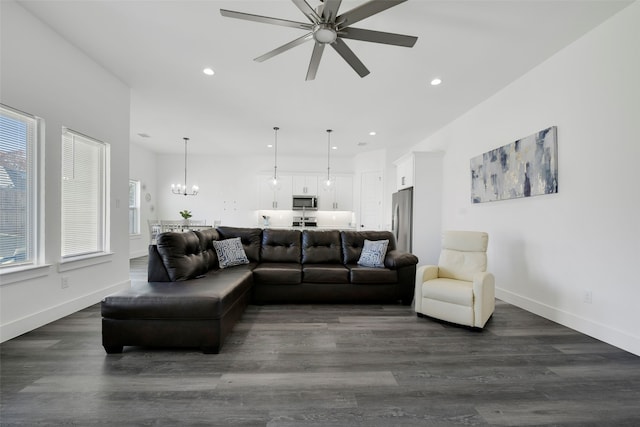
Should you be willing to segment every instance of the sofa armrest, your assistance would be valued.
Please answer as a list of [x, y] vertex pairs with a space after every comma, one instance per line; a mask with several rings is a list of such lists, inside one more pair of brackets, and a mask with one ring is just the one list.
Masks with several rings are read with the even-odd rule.
[[384, 262], [386, 268], [393, 269], [398, 269], [402, 267], [410, 266], [418, 264], [418, 258], [413, 254], [396, 250], [392, 250], [387, 252]]
[[159, 256], [157, 245], [153, 244], [148, 246], [148, 282], [170, 282], [171, 280], [162, 260], [160, 254]]

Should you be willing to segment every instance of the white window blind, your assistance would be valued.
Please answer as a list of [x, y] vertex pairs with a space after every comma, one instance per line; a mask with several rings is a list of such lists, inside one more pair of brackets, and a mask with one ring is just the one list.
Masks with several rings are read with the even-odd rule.
[[37, 234], [35, 217], [36, 205], [37, 184], [35, 163], [37, 158], [36, 148], [37, 126], [38, 122], [36, 118], [5, 106], [0, 106], [0, 267], [4, 267], [35, 262], [35, 238]]
[[135, 235], [140, 234], [140, 217], [139, 213], [140, 201], [140, 185], [139, 181], [134, 180], [130, 180], [129, 183], [129, 235]]
[[107, 144], [63, 127], [62, 182], [62, 257], [66, 258], [94, 254], [108, 251], [108, 240], [106, 235], [107, 225], [107, 169], [109, 150]]

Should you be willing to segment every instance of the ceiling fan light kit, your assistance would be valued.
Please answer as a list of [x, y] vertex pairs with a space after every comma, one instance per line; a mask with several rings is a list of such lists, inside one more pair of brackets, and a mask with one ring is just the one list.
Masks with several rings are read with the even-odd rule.
[[325, 45], [330, 45], [352, 68], [361, 78], [371, 73], [342, 39], [350, 39], [406, 47], [414, 47], [418, 37], [350, 27], [355, 23], [406, 1], [407, 0], [371, 0], [338, 16], [341, 0], [325, 0], [315, 10], [304, 0], [291, 0], [308, 19], [310, 23], [300, 22], [222, 9], [220, 11], [222, 16], [301, 29], [310, 32], [265, 54], [255, 58], [258, 63], [273, 57], [305, 42], [311, 40], [315, 42], [307, 74], [306, 80], [311, 80], [315, 78]]
[[334, 43], [337, 37], [337, 33], [335, 29], [329, 24], [321, 23], [314, 26], [313, 31], [313, 38], [319, 43], [326, 44]]

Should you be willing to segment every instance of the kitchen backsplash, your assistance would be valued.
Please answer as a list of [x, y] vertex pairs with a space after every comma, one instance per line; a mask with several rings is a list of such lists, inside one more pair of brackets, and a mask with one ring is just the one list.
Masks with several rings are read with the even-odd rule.
[[[305, 217], [314, 217], [318, 227], [325, 228], [350, 228], [354, 226], [355, 218], [355, 214], [351, 211], [311, 211], [305, 213]], [[260, 227], [282, 227], [287, 228], [292, 226], [295, 217], [299, 217], [303, 214], [299, 211], [273, 210], [261, 210], [257, 212], [256, 224]], [[266, 222], [264, 217], [268, 217], [268, 222]]]

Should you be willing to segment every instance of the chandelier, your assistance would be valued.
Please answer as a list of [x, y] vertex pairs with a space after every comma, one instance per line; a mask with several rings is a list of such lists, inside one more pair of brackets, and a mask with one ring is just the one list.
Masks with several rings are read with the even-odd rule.
[[184, 142], [185, 146], [184, 151], [185, 151], [184, 158], [184, 184], [171, 184], [171, 190], [173, 194], [188, 196], [190, 195], [193, 196], [197, 195], [199, 191], [199, 187], [197, 185], [193, 185], [190, 192], [187, 192], [187, 143], [190, 138], [184, 137]]

